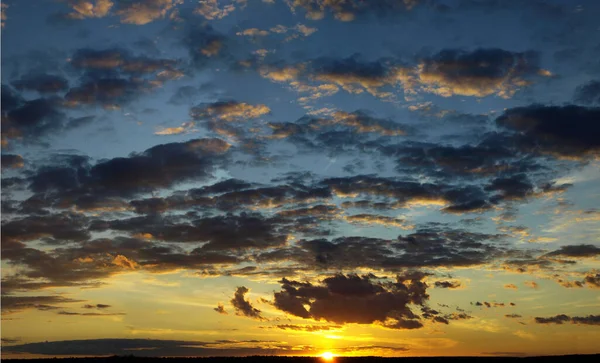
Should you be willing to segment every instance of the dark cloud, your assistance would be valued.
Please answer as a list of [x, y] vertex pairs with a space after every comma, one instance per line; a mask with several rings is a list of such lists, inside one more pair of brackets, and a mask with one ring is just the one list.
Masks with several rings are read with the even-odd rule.
[[93, 305], [87, 304], [83, 306], [83, 308], [88, 309], [95, 309], [93, 308], [100, 309], [106, 309], [111, 307], [111, 305], [103, 304], [99, 304]]
[[1, 297], [2, 307], [2, 315], [10, 314], [29, 309], [35, 309], [44, 311], [47, 310], [54, 310], [62, 308], [58, 304], [81, 302], [83, 300], [78, 300], [56, 295], [52, 296], [18, 296], [6, 295], [3, 293]]
[[222, 304], [218, 304], [218, 305], [216, 308], [212, 309], [220, 314], [227, 315], [228, 315], [228, 313], [225, 309], [224, 305]]
[[313, 268], [337, 270], [361, 268], [378, 268], [389, 270], [408, 268], [449, 266], [471, 266], [481, 264], [510, 255], [511, 251], [501, 247], [501, 235], [491, 235], [475, 233], [457, 229], [433, 227], [429, 228], [419, 228], [416, 232], [399, 236], [396, 241], [376, 238], [360, 237], [341, 237], [329, 240], [325, 239], [300, 240], [292, 246], [272, 251], [260, 253], [255, 256], [256, 262], [292, 261], [297, 263], [301, 266], [313, 266]]
[[4, 344], [12, 344], [20, 342], [22, 340], [19, 338], [1, 338], [1, 342]]
[[[10, 353], [21, 353], [40, 354], [52, 356], [61, 355], [73, 356], [77, 355], [88, 356], [95, 356], [118, 355], [122, 356], [131, 355], [134, 351], [136, 356], [216, 357], [270, 355], [285, 354], [290, 352], [299, 353], [309, 353], [312, 349], [305, 347], [298, 347], [299, 349], [292, 350], [293, 346], [282, 343], [267, 341], [217, 341], [211, 342], [193, 341], [160, 340], [148, 339], [94, 339], [90, 340], [77, 340], [33, 343], [11, 346]], [[3, 353], [8, 353], [8, 349], [3, 348]]]
[[237, 288], [233, 298], [229, 301], [235, 310], [237, 315], [240, 315], [248, 317], [259, 320], [265, 320], [265, 318], [261, 316], [261, 311], [252, 306], [252, 304], [247, 300], [245, 300], [245, 296], [249, 291], [249, 289], [243, 286]]
[[128, 157], [120, 157], [101, 161], [93, 165], [82, 162], [56, 166], [40, 168], [37, 173], [30, 177], [30, 189], [34, 192], [44, 193], [49, 196], [56, 196], [58, 204], [78, 205], [84, 201], [86, 197], [93, 197], [130, 196], [172, 186], [180, 182], [188, 180], [202, 180], [211, 177], [215, 164], [223, 160], [224, 154], [229, 149], [229, 144], [219, 139], [198, 139], [180, 143], [174, 143], [157, 145], [141, 153], [133, 153]]
[[575, 245], [561, 246], [559, 249], [546, 254], [545, 256], [554, 256], [577, 257], [592, 257], [600, 255], [600, 248], [594, 245], [590, 245], [582, 244], [580, 245]]
[[502, 200], [520, 200], [525, 198], [529, 195], [533, 193], [534, 187], [530, 182], [525, 174], [519, 174], [508, 177], [501, 177], [493, 179], [490, 184], [485, 187], [485, 190], [498, 193], [497, 195], [491, 197], [495, 201]]
[[508, 318], [521, 318], [522, 316], [518, 314], [506, 314], [505, 317]]
[[4, 101], [2, 105], [3, 112], [2, 119], [2, 135], [3, 143], [16, 139], [26, 142], [36, 142], [40, 138], [51, 134], [55, 134], [65, 129], [66, 125], [66, 118], [64, 113], [61, 108], [62, 101], [57, 98], [40, 98], [16, 104], [11, 101], [7, 106], [15, 108], [5, 108]]
[[42, 216], [37, 216], [31, 215], [3, 222], [1, 232], [3, 244], [3, 258], [11, 258], [12, 243], [26, 242], [44, 237], [49, 237], [63, 241], [63, 243], [74, 242], [80, 242], [89, 239], [90, 235], [86, 228], [89, 222], [87, 217], [74, 213], [64, 212], [64, 213]]
[[600, 150], [600, 127], [597, 121], [600, 117], [600, 108], [589, 108], [578, 106], [552, 106], [530, 105], [532, 106], [512, 108], [496, 119], [497, 125], [515, 133], [513, 137], [518, 147], [523, 151], [553, 155], [559, 157], [566, 157], [579, 158], [596, 155]]
[[586, 105], [600, 105], [600, 81], [592, 81], [580, 86], [575, 90], [574, 98], [574, 102]]
[[[478, 211], [482, 208], [489, 208], [484, 200], [486, 196], [483, 190], [475, 186], [469, 186], [459, 187], [451, 185], [424, 183], [396, 178], [386, 178], [368, 175], [359, 175], [354, 177], [331, 178], [323, 180], [321, 184], [328, 186], [334, 194], [353, 196], [358, 195], [392, 199], [401, 205], [420, 204], [448, 205], [446, 212], [461, 212]], [[467, 208], [467, 203], [472, 203], [471, 208]], [[477, 205], [473, 202], [481, 202], [482, 205]]]
[[1, 88], [1, 101], [2, 113], [10, 111], [15, 109], [21, 105], [24, 101], [20, 94], [19, 94], [11, 87], [2, 83]]
[[324, 279], [321, 284], [315, 285], [308, 283], [282, 279], [282, 290], [274, 294], [273, 305], [280, 310], [298, 317], [333, 322], [338, 324], [351, 323], [367, 324], [378, 323], [386, 327], [394, 329], [410, 329], [423, 327], [420, 318], [410, 308], [408, 304], [424, 305], [429, 297], [426, 293], [427, 285], [421, 281], [424, 275], [406, 276], [398, 276], [395, 282], [382, 282], [372, 275], [359, 276], [338, 274]]
[[18, 90], [36, 91], [43, 94], [50, 93], [55, 93], [65, 91], [69, 88], [69, 84], [67, 80], [61, 76], [46, 74], [31, 74], [11, 83]]
[[176, 71], [177, 61], [168, 59], [156, 59], [140, 56], [133, 56], [129, 51], [118, 48], [99, 50], [84, 48], [76, 51], [73, 55], [70, 61], [71, 65], [76, 69], [97, 71], [105, 71], [107, 75], [113, 72], [120, 72], [132, 75], [154, 74], [163, 71]]
[[509, 98], [521, 87], [526, 84], [525, 79], [539, 74], [541, 70], [539, 66], [539, 54], [535, 52], [512, 52], [501, 49], [489, 48], [482, 48], [471, 51], [455, 49], [444, 49], [432, 57], [424, 59], [419, 75], [420, 80], [424, 85], [431, 87], [431, 91], [446, 97], [456, 95], [483, 97], [494, 94], [502, 97]]
[[187, 223], [174, 223], [172, 219], [153, 215], [108, 221], [96, 220], [91, 229], [97, 231], [112, 230], [128, 232], [133, 235], [150, 234], [154, 240], [169, 242], [192, 242], [205, 243], [195, 251], [200, 252], [254, 249], [262, 249], [286, 245], [287, 234], [279, 229], [278, 220], [264, 217], [256, 213], [242, 213], [238, 215], [229, 214], [221, 216], [194, 219]]
[[539, 324], [562, 324], [570, 322], [573, 324], [584, 325], [600, 325], [600, 315], [591, 315], [584, 317], [576, 317], [578, 316], [571, 317], [564, 314], [560, 314], [552, 317], [535, 317], [535, 322]]
[[584, 279], [584, 283], [593, 288], [600, 288], [600, 274], [588, 274]]
[[117, 48], [101, 50], [89, 49], [78, 49], [73, 55], [70, 61], [72, 67], [82, 73], [79, 84], [69, 90], [65, 96], [65, 105], [71, 107], [81, 105], [99, 105], [109, 108], [120, 107], [161, 85], [166, 81], [179, 78], [184, 75], [177, 60], [148, 58], [144, 56], [134, 56], [129, 52], [123, 49]]
[[441, 288], [445, 288], [452, 289], [458, 288], [463, 285], [461, 285], [460, 281], [437, 281], [434, 283], [435, 287]]
[[485, 176], [496, 173], [504, 168], [510, 168], [509, 163], [515, 154], [505, 146], [496, 147], [495, 145], [489, 145], [482, 142], [478, 145], [463, 145], [458, 147], [454, 146], [429, 143], [406, 143], [397, 145], [385, 146], [380, 149], [384, 155], [397, 158], [398, 169], [403, 170], [411, 166], [419, 167], [426, 170], [430, 168], [435, 169], [441, 168], [445, 172], [453, 177], [460, 176], [464, 177], [471, 176]]
[[110, 239], [97, 239], [64, 246], [65, 242], [60, 242], [63, 247], [43, 250], [30, 247], [21, 242], [3, 238], [2, 258], [8, 262], [26, 268], [17, 275], [4, 275], [2, 282], [3, 291], [26, 291], [52, 287], [71, 286], [93, 287], [101, 284], [101, 280], [117, 274], [143, 269], [152, 272], [170, 271], [180, 269], [192, 269], [205, 268], [211, 265], [227, 265], [239, 263], [240, 259], [232, 254], [207, 251], [197, 248], [189, 252], [178, 246], [134, 238], [114, 237]]
[[286, 324], [280, 324], [272, 327], [280, 330], [303, 331], [308, 332], [327, 331], [340, 329], [343, 327], [340, 325], [308, 325]]
[[186, 30], [182, 40], [183, 46], [187, 49], [192, 61], [193, 65], [198, 68], [205, 68], [214, 61], [232, 61], [232, 57], [228, 45], [229, 41], [226, 36], [222, 34], [209, 25], [198, 22], [197, 19], [190, 19], [189, 26]]
[[351, 21], [358, 17], [363, 17], [369, 15], [374, 15], [380, 17], [387, 17], [402, 14], [410, 10], [415, 6], [419, 4], [420, 0], [397, 1], [395, 0], [382, 0], [375, 2], [366, 2], [358, 0], [338, 0], [325, 2], [317, 0], [301, 0], [288, 3], [290, 7], [294, 11], [299, 7], [306, 12], [305, 16], [310, 19], [317, 20], [324, 18], [326, 14], [331, 13], [337, 20], [344, 21]]
[[325, 58], [321, 58], [312, 62], [312, 72], [317, 80], [336, 84], [348, 91], [354, 93], [360, 93], [363, 89], [376, 95], [378, 89], [393, 82], [390, 79], [393, 75], [394, 70], [389, 63], [382, 60], [368, 62], [363, 60], [358, 56], [354, 56], [341, 59]]
[[476, 306], [484, 306], [487, 308], [496, 308], [510, 306], [516, 306], [516, 304], [512, 303], [513, 302], [506, 304], [502, 302], [486, 302], [488, 301], [480, 302], [478, 301], [474, 303], [470, 303]]
[[102, 105], [106, 107], [118, 107], [131, 101], [141, 93], [147, 85], [138, 80], [113, 77], [111, 78], [93, 79], [85, 80], [77, 87], [72, 88], [65, 96], [66, 104], [70, 106], [87, 105]]
[[1, 161], [2, 169], [13, 169], [22, 168], [24, 165], [24, 160], [21, 155], [7, 154], [2, 154], [1, 157]]
[[91, 312], [81, 313], [77, 312], [65, 311], [61, 311], [57, 312], [58, 315], [75, 316], [99, 317], [106, 316], [120, 316], [127, 315], [124, 313], [109, 313]]

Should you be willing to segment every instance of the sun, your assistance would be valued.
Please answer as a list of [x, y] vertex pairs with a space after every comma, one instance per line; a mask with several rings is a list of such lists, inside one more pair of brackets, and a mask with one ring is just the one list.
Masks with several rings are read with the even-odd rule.
[[333, 353], [329, 352], [325, 352], [321, 354], [321, 358], [326, 361], [333, 361], [333, 360], [335, 356]]

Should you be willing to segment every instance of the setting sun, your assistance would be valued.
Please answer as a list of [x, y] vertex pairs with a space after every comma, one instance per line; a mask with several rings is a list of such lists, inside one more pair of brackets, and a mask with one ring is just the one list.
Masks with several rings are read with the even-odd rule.
[[329, 352], [325, 352], [321, 354], [321, 358], [326, 361], [332, 361], [334, 359], [335, 355], [333, 353]]

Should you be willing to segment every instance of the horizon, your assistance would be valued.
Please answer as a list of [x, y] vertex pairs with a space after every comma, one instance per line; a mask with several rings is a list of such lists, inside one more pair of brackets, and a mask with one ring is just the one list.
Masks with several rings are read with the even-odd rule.
[[316, 356], [324, 358], [369, 356], [386, 357], [534, 357], [600, 353], [600, 27], [600, 1], [590, 0], [9, 0], [1, 2], [1, 165], [1, 342], [3, 358], [84, 356]]

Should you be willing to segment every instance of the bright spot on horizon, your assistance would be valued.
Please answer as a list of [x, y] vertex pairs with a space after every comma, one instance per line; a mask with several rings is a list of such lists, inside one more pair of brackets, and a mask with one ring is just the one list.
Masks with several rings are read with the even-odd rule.
[[326, 361], [332, 361], [334, 359], [335, 355], [333, 353], [329, 352], [325, 352], [321, 354], [321, 358]]

